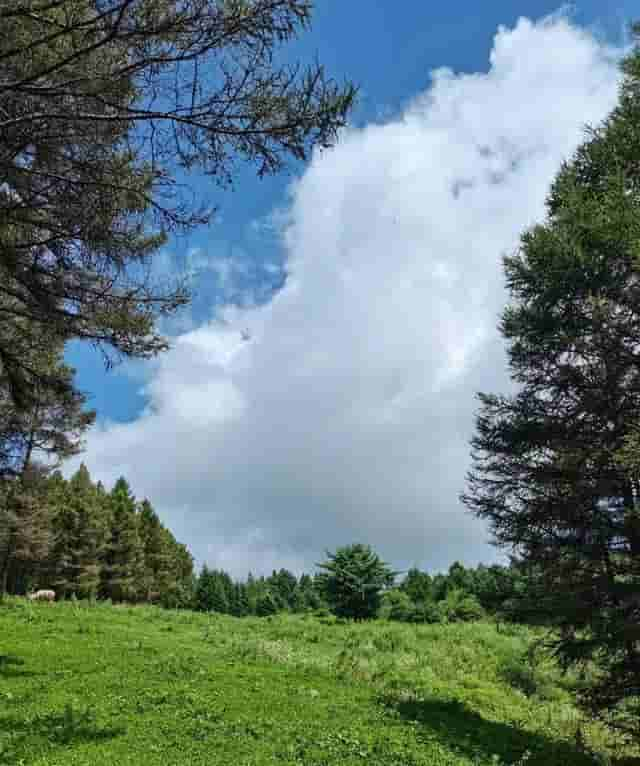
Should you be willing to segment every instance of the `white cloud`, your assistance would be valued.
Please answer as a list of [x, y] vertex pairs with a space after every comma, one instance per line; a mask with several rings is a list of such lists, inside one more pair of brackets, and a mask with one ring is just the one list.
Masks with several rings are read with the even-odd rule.
[[241, 574], [283, 564], [296, 568], [313, 565], [327, 548], [357, 540], [369, 542], [398, 567], [416, 563], [439, 569], [457, 558], [469, 562], [493, 558], [484, 527], [466, 514], [456, 499], [464, 484], [477, 390], [496, 390], [508, 386], [503, 345], [494, 326], [505, 300], [500, 256], [516, 248], [519, 232], [543, 215], [545, 193], [560, 163], [580, 142], [584, 124], [600, 121], [615, 103], [618, 78], [614, 52], [562, 17], [534, 23], [521, 19], [515, 28], [497, 31], [488, 73], [456, 74], [443, 68], [433, 73], [433, 85], [394, 120], [348, 132], [337, 149], [319, 154], [291, 190], [284, 237], [288, 280], [267, 305], [227, 308], [217, 319], [177, 338], [173, 350], [159, 361], [145, 389], [150, 405], [138, 420], [93, 431], [85, 458], [94, 476], [109, 482], [124, 472], [139, 496], [148, 495], [177, 534], [199, 558]]

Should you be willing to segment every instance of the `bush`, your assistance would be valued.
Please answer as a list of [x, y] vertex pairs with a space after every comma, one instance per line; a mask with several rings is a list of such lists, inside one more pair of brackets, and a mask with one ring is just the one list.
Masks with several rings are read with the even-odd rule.
[[435, 624], [443, 622], [443, 613], [438, 603], [431, 601], [426, 601], [417, 605], [416, 604], [415, 621], [430, 624]]
[[416, 621], [416, 606], [409, 596], [404, 592], [397, 589], [392, 589], [383, 594], [382, 599], [382, 604], [379, 613], [380, 617], [391, 620], [405, 622], [412, 622]]
[[485, 617], [485, 613], [479, 602], [474, 596], [466, 594], [464, 591], [453, 589], [447, 593], [446, 597], [439, 605], [443, 618], [450, 622], [481, 620]]

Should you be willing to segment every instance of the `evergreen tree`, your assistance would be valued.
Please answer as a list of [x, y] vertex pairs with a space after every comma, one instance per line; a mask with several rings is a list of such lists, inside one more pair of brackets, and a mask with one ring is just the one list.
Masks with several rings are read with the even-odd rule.
[[70, 506], [75, 515], [74, 524], [74, 536], [72, 556], [74, 569], [74, 591], [78, 597], [95, 599], [97, 596], [100, 584], [101, 560], [106, 542], [107, 529], [103, 513], [104, 509], [99, 503], [99, 495], [91, 481], [89, 473], [83, 463], [69, 483], [69, 494]]
[[240, 582], [236, 582], [233, 587], [233, 597], [230, 604], [230, 613], [237, 617], [242, 617], [246, 616], [250, 613], [250, 609], [246, 585]]
[[185, 287], [151, 279], [150, 261], [173, 229], [188, 229], [210, 219], [206, 208], [195, 209], [174, 178], [196, 166], [223, 185], [232, 181], [237, 160], [256, 166], [259, 176], [279, 171], [287, 158], [304, 159], [314, 145], [332, 144], [353, 100], [355, 90], [328, 81], [319, 65], [299, 69], [277, 64], [280, 45], [295, 38], [310, 22], [311, 6], [306, 0], [127, 0], [122, 2], [95, 0], [59, 0], [41, 3], [0, 1], [0, 131], [0, 302], [4, 306], [0, 330], [0, 364], [12, 373], [11, 394], [21, 401], [39, 379], [25, 360], [24, 349], [37, 346], [46, 332], [62, 343], [72, 338], [90, 339], [108, 353], [146, 357], [166, 347], [153, 322], [159, 314], [173, 311], [186, 301]]
[[305, 592], [301, 589], [299, 585], [296, 585], [292, 595], [289, 607], [295, 613], [304, 613], [309, 607], [307, 600], [305, 596]]
[[325, 571], [319, 576], [319, 582], [335, 615], [357, 619], [365, 619], [375, 617], [381, 604], [381, 596], [384, 589], [392, 586], [396, 574], [367, 546], [359, 543], [338, 549], [335, 553], [328, 553], [328, 560], [318, 566]]
[[146, 601], [154, 601], [160, 599], [160, 594], [169, 590], [177, 584], [172, 581], [178, 579], [172, 573], [172, 537], [163, 527], [150, 502], [145, 499], [141, 504], [138, 519], [139, 534], [143, 557], [142, 574], [140, 585], [140, 594]]
[[324, 605], [323, 599], [314, 582], [314, 580], [309, 574], [302, 574], [299, 581], [298, 588], [304, 600], [305, 609], [314, 610], [319, 608]]
[[265, 589], [257, 600], [256, 607], [256, 614], [260, 617], [267, 617], [276, 614], [278, 611], [278, 604], [273, 594], [269, 589]]
[[260, 594], [260, 590], [257, 581], [251, 572], [249, 572], [246, 584], [246, 592], [249, 610], [249, 614], [253, 615], [257, 614], [257, 604]]
[[195, 598], [196, 604], [196, 608], [200, 611], [207, 612], [213, 610], [214, 596], [214, 590], [215, 580], [212, 572], [204, 564], [197, 581]]
[[230, 613], [230, 607], [229, 594], [224, 579], [219, 572], [214, 572], [213, 585], [211, 592], [211, 599], [210, 610], [223, 614], [227, 614]]
[[121, 477], [116, 483], [109, 496], [110, 514], [110, 529], [105, 551], [101, 591], [104, 596], [115, 601], [134, 600], [140, 595], [140, 584], [142, 580], [143, 562], [143, 551], [138, 531], [138, 523], [135, 500], [125, 479]]
[[271, 576], [268, 580], [268, 586], [280, 609], [287, 609], [291, 608], [293, 601], [293, 597], [297, 584], [297, 579], [292, 573], [282, 567], [279, 571], [273, 571]]
[[530, 608], [557, 628], [555, 648], [566, 665], [596, 663], [599, 672], [580, 698], [595, 712], [636, 710], [629, 730], [640, 739], [636, 716], [640, 713], [640, 514], [637, 503], [640, 476], [619, 460], [634, 424], [640, 422], [640, 294], [638, 290], [640, 239], [640, 130], [640, 52], [637, 48], [624, 64], [625, 77], [618, 105], [602, 126], [592, 131], [573, 159], [562, 167], [548, 199], [548, 221], [523, 234], [519, 253], [504, 260], [511, 301], [503, 316], [501, 330], [508, 343], [510, 368], [520, 391], [514, 396], [482, 395], [473, 448], [474, 464], [465, 501], [476, 514], [490, 522], [496, 542], [519, 555], [532, 578]]
[[37, 572], [42, 561], [46, 558], [51, 542], [50, 512], [43, 489], [43, 481], [41, 473], [33, 466], [18, 479], [10, 480], [0, 483], [0, 601], [7, 592], [24, 592], [32, 574]]

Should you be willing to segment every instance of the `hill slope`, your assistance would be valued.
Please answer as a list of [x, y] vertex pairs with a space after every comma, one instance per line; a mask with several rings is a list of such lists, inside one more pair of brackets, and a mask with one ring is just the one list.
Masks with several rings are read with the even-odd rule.
[[556, 670], [548, 662], [528, 660], [533, 635], [525, 628], [511, 627], [500, 632], [491, 624], [412, 626], [385, 623], [353, 624], [307, 616], [282, 616], [260, 620], [166, 611], [157, 608], [31, 604], [15, 598], [0, 608], [0, 764], [62, 766], [130, 764], [149, 766], [283, 764], [292, 766], [367, 765], [376, 766], [457, 766], [510, 764], [560, 766], [613, 762], [605, 754], [622, 753], [607, 733], [592, 724], [585, 727], [587, 741], [602, 754], [597, 758], [580, 753], [575, 743], [579, 718]]

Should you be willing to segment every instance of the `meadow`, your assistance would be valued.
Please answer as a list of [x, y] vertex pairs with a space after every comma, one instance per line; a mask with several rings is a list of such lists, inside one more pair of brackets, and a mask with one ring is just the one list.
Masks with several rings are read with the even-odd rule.
[[14, 597], [0, 606], [0, 766], [101, 766], [109, 764], [259, 766], [278, 763], [287, 766], [423, 766], [583, 766], [639, 764], [608, 729], [582, 718], [571, 702], [571, 692], [581, 679], [563, 675], [539, 647], [539, 635], [524, 626], [467, 623], [436, 625], [408, 625], [381, 621], [357, 623], [312, 614], [238, 619], [221, 615], [163, 610], [157, 607], [75, 603], [35, 604]]

